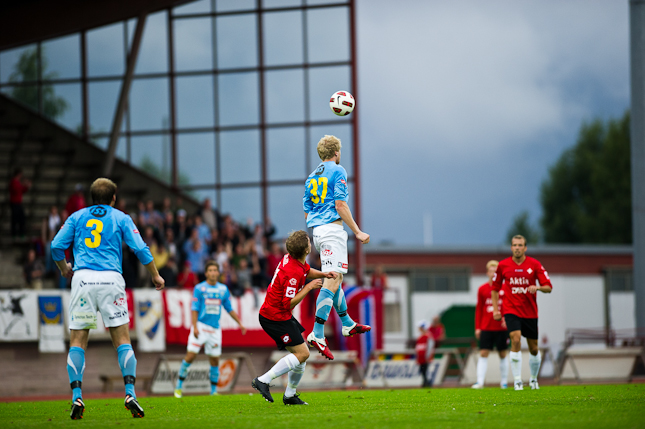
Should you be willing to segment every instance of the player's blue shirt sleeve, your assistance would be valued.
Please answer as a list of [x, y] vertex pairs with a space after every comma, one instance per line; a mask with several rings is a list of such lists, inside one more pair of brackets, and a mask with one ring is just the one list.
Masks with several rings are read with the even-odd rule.
[[75, 229], [75, 220], [78, 212], [75, 212], [68, 218], [54, 238], [51, 243], [51, 253], [53, 261], [61, 261], [65, 259], [65, 250], [67, 250], [74, 241]]
[[334, 176], [332, 178], [334, 182], [334, 200], [341, 200], [347, 202], [348, 200], [347, 174], [345, 169], [341, 166], [338, 166], [338, 169], [334, 172]]
[[203, 307], [203, 295], [201, 292], [201, 282], [200, 284], [195, 286], [194, 289], [193, 294], [193, 298], [191, 304], [191, 311], [196, 311], [201, 314], [201, 310]]
[[120, 225], [123, 236], [126, 243], [133, 251], [142, 264], [146, 265], [152, 262], [153, 258], [149, 248], [143, 240], [134, 223], [131, 217], [125, 215], [121, 217]]
[[222, 304], [226, 311], [229, 313], [233, 310], [232, 305], [230, 299], [230, 293], [228, 289], [225, 285], [223, 285], [226, 291], [222, 300]]

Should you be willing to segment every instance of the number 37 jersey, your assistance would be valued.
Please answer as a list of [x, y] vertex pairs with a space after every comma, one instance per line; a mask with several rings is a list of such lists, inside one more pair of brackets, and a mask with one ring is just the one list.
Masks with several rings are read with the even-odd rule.
[[319, 164], [315, 171], [310, 174], [305, 183], [305, 193], [303, 199], [303, 209], [308, 214], [307, 219], [307, 227], [311, 228], [328, 224], [341, 218], [336, 210], [335, 203], [336, 200], [348, 201], [347, 173], [344, 168], [333, 161], [327, 161]]
[[79, 210], [72, 214], [65, 222], [51, 243], [51, 251], [54, 261], [64, 260], [64, 252], [73, 242], [74, 264], [74, 270], [87, 269], [98, 271], [116, 271], [122, 274], [122, 243], [125, 239], [126, 244], [133, 250], [140, 261], [145, 265], [149, 264], [153, 259], [150, 250], [143, 240], [130, 216], [108, 205], [96, 205]]

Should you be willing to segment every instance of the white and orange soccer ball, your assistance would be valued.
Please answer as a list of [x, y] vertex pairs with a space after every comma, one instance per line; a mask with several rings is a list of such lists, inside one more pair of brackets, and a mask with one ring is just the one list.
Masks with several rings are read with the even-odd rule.
[[330, 103], [330, 108], [336, 115], [341, 116], [345, 116], [350, 114], [354, 110], [356, 103], [354, 97], [347, 91], [337, 91], [331, 96]]

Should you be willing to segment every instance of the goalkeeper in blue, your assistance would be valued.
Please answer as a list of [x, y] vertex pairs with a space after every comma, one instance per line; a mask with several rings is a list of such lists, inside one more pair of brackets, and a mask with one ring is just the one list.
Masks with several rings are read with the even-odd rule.
[[[142, 239], [137, 228], [129, 216], [114, 208], [117, 186], [108, 178], [99, 178], [94, 181], [90, 189], [93, 205], [73, 213], [65, 222], [51, 243], [52, 257], [64, 277], [72, 278], [69, 311], [70, 347], [67, 359], [67, 369], [73, 394], [71, 416], [74, 420], [82, 418], [85, 407], [82, 397], [82, 381], [86, 365], [85, 352], [88, 344], [89, 330], [97, 328], [97, 312], [101, 313], [104, 324], [108, 328], [118, 355], [118, 361], [125, 383], [125, 406], [135, 418], [144, 417], [144, 412], [137, 400], [134, 386], [136, 378], [136, 360], [129, 336], [129, 318], [124, 279], [122, 275], [122, 241], [128, 245], [147, 269], [158, 291], [164, 288], [164, 280], [159, 274], [148, 247]], [[74, 268], [65, 259], [65, 250], [73, 244]]]
[[340, 164], [341, 154], [341, 141], [335, 136], [326, 135], [317, 143], [317, 152], [322, 161], [306, 180], [303, 206], [307, 227], [313, 228], [314, 245], [320, 254], [322, 273], [336, 272], [335, 278], [325, 278], [316, 302], [316, 308], [314, 328], [307, 338], [308, 345], [315, 348], [329, 360], [333, 360], [333, 356], [328, 347], [324, 335], [324, 325], [333, 307], [341, 319], [342, 325], [342, 335], [347, 337], [370, 331], [371, 327], [354, 322], [347, 312], [347, 305], [342, 287], [343, 275], [348, 272], [347, 233], [343, 227], [343, 221], [363, 244], [369, 243], [370, 236], [360, 230], [354, 219], [347, 203], [348, 199], [347, 172]]
[[233, 310], [230, 299], [230, 293], [226, 285], [218, 282], [219, 270], [217, 262], [211, 260], [205, 263], [205, 272], [206, 280], [198, 284], [194, 287], [191, 309], [192, 324], [187, 346], [187, 352], [181, 364], [178, 374], [178, 379], [174, 394], [177, 399], [182, 397], [183, 384], [187, 377], [189, 368], [204, 345], [205, 354], [209, 356], [210, 368], [211, 395], [217, 395], [217, 384], [219, 380], [219, 358], [222, 353], [222, 331], [220, 325], [220, 317], [222, 313], [222, 308], [228, 312], [232, 319], [239, 324], [242, 335], [246, 335], [246, 329], [242, 324], [237, 313]]

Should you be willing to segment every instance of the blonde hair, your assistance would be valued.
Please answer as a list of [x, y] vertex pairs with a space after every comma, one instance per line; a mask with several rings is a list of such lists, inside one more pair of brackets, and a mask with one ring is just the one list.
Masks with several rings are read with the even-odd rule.
[[527, 243], [527, 242], [526, 238], [523, 236], [518, 234], [518, 235], [513, 236], [511, 241], [516, 239], [520, 239], [523, 240], [525, 247]]
[[114, 182], [107, 178], [98, 178], [91, 184], [90, 191], [93, 203], [98, 205], [102, 204], [109, 205], [112, 201], [117, 189], [117, 186]]
[[486, 263], [486, 267], [487, 271], [490, 267], [494, 266], [498, 266], [499, 264], [499, 262], [495, 260], [491, 260]]
[[332, 158], [336, 152], [340, 151], [341, 147], [342, 147], [341, 142], [337, 137], [330, 135], [326, 135], [322, 138], [321, 138], [317, 145], [317, 151], [319, 156], [322, 161]]

